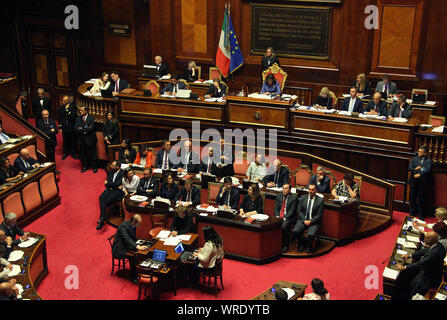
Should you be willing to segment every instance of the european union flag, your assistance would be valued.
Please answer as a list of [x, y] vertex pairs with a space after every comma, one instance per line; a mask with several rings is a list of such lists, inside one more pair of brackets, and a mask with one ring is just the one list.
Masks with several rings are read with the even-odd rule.
[[236, 35], [233, 26], [231, 18], [231, 17], [230, 13], [228, 16], [229, 24], [229, 32], [230, 50], [231, 54], [230, 71], [230, 75], [244, 64], [244, 59], [238, 43]]

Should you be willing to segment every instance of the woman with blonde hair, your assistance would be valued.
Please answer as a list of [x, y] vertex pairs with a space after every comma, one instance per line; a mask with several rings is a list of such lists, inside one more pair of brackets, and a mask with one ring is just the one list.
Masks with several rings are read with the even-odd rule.
[[371, 90], [370, 85], [368, 80], [367, 82], [366, 75], [363, 73], [357, 75], [357, 78], [353, 85], [357, 90], [358, 94], [366, 95], [370, 95], [371, 94]]
[[321, 90], [319, 95], [315, 103], [314, 104], [315, 106], [319, 106], [328, 109], [332, 109], [333, 100], [330, 94], [330, 92], [328, 88], [327, 87], [323, 87]]
[[197, 68], [195, 61], [190, 61], [188, 64], [188, 66], [184, 73], [183, 78], [188, 82], [194, 82], [198, 80], [198, 73], [196, 68]]

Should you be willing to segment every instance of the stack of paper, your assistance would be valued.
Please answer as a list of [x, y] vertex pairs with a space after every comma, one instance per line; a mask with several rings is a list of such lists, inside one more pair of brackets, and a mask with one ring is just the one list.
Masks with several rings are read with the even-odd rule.
[[191, 235], [180, 235], [176, 237], [178, 238], [178, 239], [182, 241], [189, 241], [191, 239]]
[[21, 273], [21, 267], [18, 265], [12, 265], [13, 268], [12, 269], [8, 274], [8, 277], [14, 277]]
[[434, 132], [439, 133], [443, 133], [444, 127], [445, 126], [440, 126], [435, 128], [431, 131]]
[[271, 191], [280, 192], [282, 191], [282, 188], [278, 187], [267, 187], [267, 190]]
[[436, 293], [435, 299], [438, 300], [447, 300], [447, 296], [443, 294], [439, 293], [437, 295]]
[[339, 111], [338, 113], [339, 115], [350, 116], [352, 115], [352, 113], [347, 111]]
[[394, 122], [403, 123], [407, 123], [408, 121], [408, 119], [404, 118], [393, 118], [392, 122], [393, 121]]
[[396, 253], [400, 255], [404, 255], [409, 253], [408, 252], [403, 250], [397, 250]]
[[171, 237], [167, 238], [164, 242], [164, 245], [169, 246], [177, 246], [180, 241], [181, 240], [177, 238], [179, 237]]
[[415, 237], [413, 236], [407, 235], [406, 239], [409, 241], [417, 243], [419, 243], [420, 240], [419, 237]]
[[167, 230], [163, 230], [159, 232], [159, 234], [155, 237], [159, 239], [164, 239], [168, 238], [171, 233], [172, 232]]
[[384, 269], [383, 276], [383, 277], [396, 280], [399, 273], [399, 271], [398, 270], [394, 270], [387, 267]]
[[31, 237], [29, 237], [27, 241], [21, 242], [18, 246], [21, 248], [27, 248], [33, 246], [38, 240], [38, 239]]
[[162, 80], [167, 80], [171, 79], [171, 76], [170, 75], [167, 75], [163, 76], [159, 79]]
[[24, 251], [19, 250], [15, 250], [11, 252], [8, 258], [8, 261], [11, 262], [15, 262], [21, 260], [24, 254]]

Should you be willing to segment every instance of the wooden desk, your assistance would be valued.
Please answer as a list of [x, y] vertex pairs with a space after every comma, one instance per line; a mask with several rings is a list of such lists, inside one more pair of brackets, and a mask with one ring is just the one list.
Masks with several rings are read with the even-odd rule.
[[[15, 246], [13, 250], [19, 250], [24, 251], [24, 255], [21, 260], [11, 263], [19, 265], [24, 272], [14, 277], [17, 281], [17, 284], [21, 284], [24, 290], [22, 294], [22, 299], [39, 300], [43, 298], [38, 294], [37, 289], [42, 281], [48, 274], [46, 243], [46, 236], [44, 235], [34, 233], [30, 233], [30, 237], [34, 237], [39, 239], [37, 243], [28, 248], [22, 248]], [[29, 289], [26, 289], [27, 285]]]
[[[287, 281], [278, 281], [272, 286], [277, 290], [275, 291], [286, 288], [290, 288], [294, 290], [295, 291], [295, 295], [290, 299], [288, 300], [296, 300], [303, 297], [307, 286], [306, 284], [298, 283]], [[250, 299], [250, 300], [267, 301], [276, 300], [275, 295], [276, 294], [271, 291], [271, 287], [260, 294]]]
[[[10, 155], [14, 153], [19, 153], [21, 149], [25, 148], [29, 146], [34, 146], [34, 154], [30, 151], [31, 156], [36, 159], [37, 153], [37, 141], [36, 136], [31, 136], [30, 138], [20, 137], [16, 138], [21, 140], [11, 144], [9, 143], [1, 144], [0, 147], [0, 158], [4, 157], [6, 158]], [[12, 147], [8, 148], [7, 147], [8, 145], [12, 145]], [[15, 165], [12, 163], [10, 163], [10, 165]]]
[[[211, 84], [201, 83], [194, 83], [188, 82], [189, 89], [193, 92], [198, 94], [199, 96], [203, 97], [208, 89], [210, 85]], [[138, 90], [142, 91], [147, 83], [150, 81], [155, 81], [160, 84], [160, 90], [169, 83], [172, 81], [170, 80], [158, 80], [154, 78], [153, 79], [149, 78], [139, 77], [141, 78], [138, 78], [139, 83], [139, 87]]]

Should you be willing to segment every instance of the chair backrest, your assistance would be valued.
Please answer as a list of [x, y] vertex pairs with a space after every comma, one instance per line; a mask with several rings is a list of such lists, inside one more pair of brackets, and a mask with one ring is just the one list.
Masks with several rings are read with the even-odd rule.
[[358, 185], [358, 189], [361, 196], [362, 177], [363, 176], [354, 176], [354, 182]]
[[444, 126], [445, 122], [445, 117], [443, 116], [438, 116], [430, 115], [429, 118], [429, 124], [433, 126], [434, 127]]
[[294, 175], [294, 182], [296, 187], [299, 186], [306, 186], [308, 183], [313, 173], [312, 172], [312, 171], [307, 165], [303, 164], [295, 170]]
[[198, 78], [198, 80], [202, 79], [201, 76], [201, 66], [197, 66], [195, 67]]
[[273, 74], [275, 78], [279, 83], [282, 91], [284, 90], [285, 83], [287, 78], [287, 73], [280, 67], [279, 67], [277, 63], [275, 63], [263, 72], [262, 76], [263, 76], [264, 83], [268, 74]]
[[234, 171], [235, 175], [244, 176], [246, 175], [247, 170], [250, 165], [249, 161], [245, 159], [241, 162], [235, 162], [233, 166], [234, 167]]
[[108, 238], [107, 239], [112, 250], [113, 246], [113, 242], [115, 235], [114, 233], [113, 235]]
[[152, 96], [156, 96], [159, 95], [160, 90], [160, 86], [157, 81], [151, 80], [145, 86], [145, 88], [146, 90], [150, 90], [152, 94]]
[[5, 213], [12, 212], [13, 212], [18, 216], [16, 217], [20, 219], [24, 214], [25, 213], [22, 201], [20, 192], [15, 192], [7, 196], [3, 201], [3, 208]]
[[334, 174], [330, 171], [327, 171], [326, 169], [326, 173], [329, 177], [331, 181], [330, 188], [332, 191], [333, 187], [334, 189], [337, 183], [337, 180]]
[[177, 81], [184, 83], [187, 90], [191, 89], [190, 88], [189, 84], [188, 83], [185, 79], [180, 79]]
[[54, 172], [50, 172], [41, 177], [39, 181], [42, 198], [43, 202], [47, 201], [54, 197], [58, 195], [58, 187], [56, 183], [55, 177], [55, 173]]
[[221, 80], [221, 74], [219, 69], [215, 67], [210, 67], [209, 70], [209, 80], [213, 80], [213, 79], [217, 78]]
[[10, 165], [12, 165], [13, 166], [15, 161], [19, 155], [18, 153], [13, 153], [7, 156], [7, 157], [9, 161]]
[[283, 166], [288, 172], [288, 182], [291, 183], [293, 174], [292, 173], [291, 169], [290, 168], [287, 164], [282, 164], [282, 168]]
[[222, 183], [210, 182], [209, 181], [208, 188], [208, 204], [216, 204], [216, 199], [218, 195], [220, 189], [223, 184]]
[[166, 222], [167, 218], [166, 214], [162, 214], [154, 213], [156, 214], [151, 214], [152, 228], [152, 229], [157, 228], [166, 228]]

